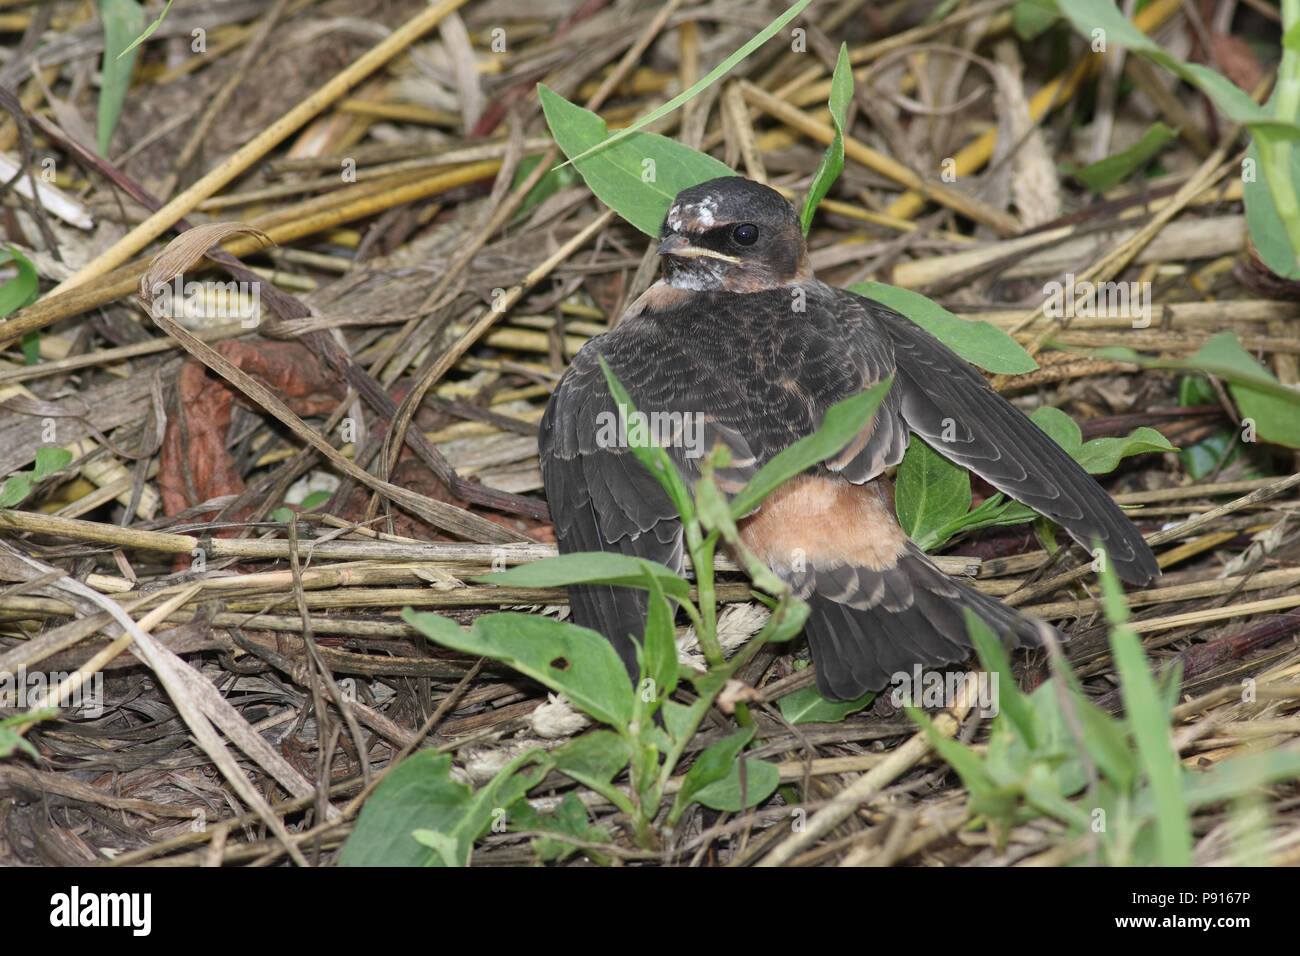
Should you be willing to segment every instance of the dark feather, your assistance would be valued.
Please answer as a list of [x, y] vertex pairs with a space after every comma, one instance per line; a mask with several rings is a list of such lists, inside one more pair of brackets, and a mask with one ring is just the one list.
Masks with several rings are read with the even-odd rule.
[[918, 325], [886, 307], [871, 302], [871, 310], [893, 343], [902, 416], [908, 428], [928, 441], [935, 450], [958, 465], [968, 468], [1005, 493], [1057, 522], [1088, 549], [1096, 538], [1105, 546], [1120, 576], [1131, 583], [1146, 584], [1160, 573], [1154, 555], [1134, 525], [1094, 479], [1032, 421], [993, 390], [976, 370]]
[[816, 664], [819, 693], [832, 700], [851, 700], [888, 685], [895, 674], [908, 671], [917, 663], [934, 666], [959, 662], [971, 657], [974, 649], [966, 627], [964, 608], [970, 608], [1001, 637], [1007, 647], [1035, 645], [1039, 640], [1037, 623], [959, 580], [948, 577], [914, 546], [909, 546], [894, 567], [880, 571], [843, 567], [816, 572], [816, 590], [809, 598], [810, 614], [804, 629]]

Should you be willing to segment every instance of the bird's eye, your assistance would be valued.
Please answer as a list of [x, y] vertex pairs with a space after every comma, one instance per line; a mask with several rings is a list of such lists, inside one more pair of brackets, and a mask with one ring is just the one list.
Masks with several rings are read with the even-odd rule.
[[758, 227], [752, 224], [747, 223], [735, 226], [732, 232], [732, 239], [737, 243], [744, 246], [749, 246], [754, 244], [758, 238]]

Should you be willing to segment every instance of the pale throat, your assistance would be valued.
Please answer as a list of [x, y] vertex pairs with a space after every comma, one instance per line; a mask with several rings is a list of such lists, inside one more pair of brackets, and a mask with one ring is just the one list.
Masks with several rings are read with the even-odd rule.
[[800, 255], [794, 274], [780, 277], [763, 261], [748, 261], [738, 264], [699, 256], [664, 267], [663, 280], [669, 285], [682, 291], [727, 291], [741, 293], [752, 293], [787, 287], [807, 282], [814, 277], [806, 255]]

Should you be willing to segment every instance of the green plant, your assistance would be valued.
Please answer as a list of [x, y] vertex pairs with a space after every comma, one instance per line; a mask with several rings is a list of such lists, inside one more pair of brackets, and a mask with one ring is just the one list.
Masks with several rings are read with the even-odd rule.
[[1114, 718], [1090, 701], [1064, 659], [1054, 658], [1053, 677], [1027, 695], [1017, 689], [1001, 642], [969, 611], [966, 618], [983, 668], [999, 677], [998, 713], [992, 722], [986, 753], [981, 755], [968, 745], [939, 734], [924, 713], [909, 705], [908, 712], [926, 732], [932, 745], [960, 777], [968, 792], [976, 826], [986, 826], [1003, 838], [1012, 826], [1043, 816], [1060, 822], [1075, 845], [1075, 856], [1110, 865], [1187, 865], [1191, 860], [1191, 814], [1197, 809], [1232, 800], [1241, 800], [1271, 782], [1300, 776], [1300, 752], [1274, 751], [1227, 758], [1206, 774], [1187, 770], [1179, 760], [1171, 739], [1172, 712], [1178, 698], [1180, 671], [1177, 667], [1159, 678], [1153, 676], [1136, 632], [1131, 628], [1122, 589], [1107, 560], [1098, 562], [1113, 655], [1126, 715]]
[[[329, 500], [333, 492], [319, 490], [310, 493], [304, 497], [299, 506], [302, 511], [308, 511]], [[271, 513], [272, 520], [283, 522], [291, 521], [293, 510], [285, 505], [274, 509]]]
[[[1262, 259], [1276, 274], [1289, 278], [1300, 278], [1300, 203], [1297, 199], [1297, 183], [1300, 179], [1300, 156], [1293, 148], [1300, 131], [1300, 0], [1281, 0], [1282, 26], [1282, 55], [1273, 96], [1262, 106], [1223, 76], [1206, 67], [1183, 62], [1167, 52], [1129, 22], [1111, 0], [1058, 0], [1057, 9], [1081, 35], [1092, 38], [1101, 30], [1107, 41], [1161, 65], [1204, 93], [1227, 118], [1246, 127], [1253, 139], [1243, 167], [1245, 203], [1250, 236]], [[1029, 17], [1038, 18], [1044, 12], [1040, 9]]]
[[100, 156], [106, 156], [124, 104], [137, 54], [135, 50], [137, 39], [145, 29], [145, 17], [142, 5], [136, 0], [100, 0], [99, 6], [104, 32], [104, 49], [101, 65], [102, 81], [98, 104], [97, 129], [97, 150]]
[[[477, 792], [453, 780], [448, 756], [418, 755], [392, 771], [368, 801], [340, 860], [347, 866], [374, 863], [467, 863], [473, 841], [498, 820], [523, 829], [547, 831], [551, 850], [580, 830], [589, 841], [600, 834], [582, 823], [573, 805], [559, 818], [536, 814], [523, 800], [527, 790], [552, 769], [597, 792], [626, 815], [639, 845], [656, 848], [694, 801], [717, 809], [740, 810], [767, 799], [780, 782], [774, 765], [740, 756], [754, 731], [745, 704], [735, 704], [741, 729], [705, 749], [695, 760], [666, 812], [662, 808], [670, 781], [704, 717], [728, 682], [765, 642], [790, 640], [800, 632], [808, 608], [739, 541], [736, 522], [782, 483], [842, 449], [867, 424], [892, 382], [887, 380], [828, 409], [821, 428], [771, 459], [729, 502], [713, 480], [714, 469], [729, 464], [725, 448], [708, 457], [692, 494], [665, 450], [634, 433], [622, 436], [636, 457], [659, 481], [681, 516], [686, 546], [694, 566], [697, 600], [691, 601], [690, 582], [665, 566], [619, 554], [569, 554], [532, 563], [477, 579], [528, 588], [597, 583], [644, 588], [650, 601], [645, 636], [638, 650], [640, 679], [635, 687], [607, 638], [583, 627], [530, 614], [499, 613], [480, 616], [469, 630], [442, 616], [405, 610], [403, 617], [431, 640], [455, 650], [500, 661], [558, 692], [603, 727], [549, 752], [537, 748], [519, 756]], [[741, 560], [772, 612], [763, 630], [727, 661], [718, 642], [713, 563], [718, 543], [726, 542]], [[678, 666], [673, 604], [690, 617], [710, 666], [703, 674]], [[635, 419], [635, 406], [607, 366], [605, 374], [623, 422]], [[670, 699], [683, 679], [692, 685], [697, 698], [688, 706]], [[626, 769], [629, 783], [626, 789], [613, 782]]]
[[22, 733], [26, 728], [39, 722], [53, 719], [58, 716], [58, 708], [51, 707], [30, 712], [17, 714], [0, 720], [0, 759], [6, 759], [20, 749], [32, 757], [39, 759], [39, 752], [23, 738]]
[[[694, 800], [719, 809], [742, 809], [767, 798], [778, 784], [775, 767], [741, 755], [753, 732], [745, 705], [735, 707], [740, 729], [704, 750], [693, 763], [670, 807], [662, 808], [668, 784], [697, 728], [729, 677], [763, 644], [797, 635], [808, 611], [766, 567], [744, 554], [734, 523], [785, 479], [835, 452], [869, 419], [888, 382], [832, 408], [820, 430], [773, 460], [729, 503], [711, 478], [726, 456], [709, 458], [692, 495], [662, 448], [628, 443], [667, 491], [683, 520], [687, 548], [696, 569], [697, 598], [692, 602], [689, 582], [661, 565], [616, 554], [571, 554], [480, 579], [531, 588], [600, 582], [645, 589], [650, 608], [635, 687], [606, 639], [592, 631], [532, 615], [492, 614], [478, 618], [469, 630], [437, 615], [405, 611], [406, 619], [439, 644], [503, 662], [565, 696], [603, 726], [548, 752], [536, 748], [518, 756], [477, 792], [453, 779], [450, 757], [420, 753], [392, 771], [372, 795], [341, 857], [343, 863], [466, 863], [478, 836], [505, 827], [531, 832], [539, 859], [557, 859], [580, 845], [596, 859], [608, 833], [592, 824], [582, 803], [570, 792], [552, 813], [539, 813], [524, 799], [530, 787], [553, 770], [601, 794], [625, 814], [640, 845], [656, 847]], [[1145, 777], [1129, 765], [1117, 741], [1125, 731], [1077, 694], [1095, 753], [1072, 751], [1065, 716], [1042, 690], [1027, 698], [1016, 691], [998, 641], [975, 621], [973, 631], [986, 666], [1006, 674], [1005, 723], [994, 725], [1001, 739], [986, 765], [959, 750], [948, 749], [986, 819], [1007, 826], [1025, 812], [1051, 812], [1075, 827], [1088, 823], [1067, 800], [1085, 785], [1087, 761], [1106, 762], [1116, 783], [1144, 787], [1142, 799], [1167, 810], [1169, 775], [1154, 774], [1159, 742], [1147, 725], [1153, 712], [1142, 708]], [[713, 158], [641, 129], [715, 81], [807, 5], [800, 2], [691, 89], [612, 136], [601, 118], [540, 85], [539, 95], [555, 140], [595, 194], [638, 229], [655, 238], [672, 199], [683, 189], [733, 171]], [[998, 496], [970, 511], [969, 478], [916, 441], [899, 477], [899, 502], [912, 495], [909, 529], [935, 547], [961, 530], [1027, 520], [1033, 513]], [[1010, 336], [988, 323], [963, 321], [917, 293], [869, 282], [848, 290], [882, 301], [936, 335], [959, 355], [993, 372], [1020, 373], [1038, 366]], [[732, 545], [773, 613], [761, 633], [728, 662], [717, 644], [713, 555], [720, 540]], [[1142, 428], [1126, 438], [1082, 442], [1077, 426], [1054, 408], [1035, 417], [1041, 427], [1095, 474], [1112, 469], [1123, 455], [1173, 449], [1158, 433]], [[832, 83], [831, 110], [836, 132], [800, 214], [805, 231], [842, 165], [845, 116], [853, 85], [846, 50], [841, 49]], [[791, 720], [839, 720], [871, 700], [830, 703], [809, 688], [781, 699], [782, 713]], [[674, 604], [691, 618], [710, 667], [703, 675], [678, 668], [673, 638]], [[1146, 821], [1146, 803], [1132, 805], [1133, 793], [1114, 786], [1097, 797], [1111, 799], [1123, 823]], [[949, 487], [960, 511], [935, 511], [925, 489]], [[670, 699], [682, 680], [699, 695], [689, 706]], [[615, 401], [631, 409], [628, 397], [606, 369]], [[1180, 849], [1163, 833], [1158, 845], [1172, 859]], [[1140, 150], [1122, 160], [1128, 169], [1148, 159]], [[1172, 706], [1168, 681], [1158, 716]]]
[[1189, 359], [1159, 359], [1142, 356], [1127, 347], [1112, 347], [1096, 350], [1094, 355], [1140, 365], [1147, 368], [1189, 372], [1224, 379], [1245, 423], [1247, 419], [1252, 428], [1250, 441], [1257, 439], [1300, 449], [1300, 390], [1281, 383], [1244, 349], [1234, 333], [1224, 332], [1212, 337]]
[[[922, 440], [915, 439], [910, 442], [897, 476], [896, 507], [901, 525], [919, 546], [928, 551], [941, 547], [956, 535], [984, 528], [1018, 525], [1039, 517], [1033, 510], [998, 493], [971, 509], [972, 496], [968, 472], [947, 461]], [[1154, 429], [1140, 426], [1125, 438], [1097, 438], [1083, 443], [1079, 426], [1063, 412], [1045, 405], [1029, 417], [1090, 474], [1103, 474], [1114, 470], [1122, 458], [1132, 455], [1178, 450]]]
[[[0, 266], [11, 261], [16, 269], [16, 275], [0, 287], [0, 319], [32, 303], [39, 296], [39, 280], [34, 265], [17, 250], [11, 246], [4, 250], [0, 250]], [[26, 365], [35, 365], [39, 360], [39, 335], [35, 331], [24, 336], [21, 343]]]
[[36, 486], [47, 477], [67, 466], [72, 461], [72, 454], [65, 449], [48, 446], [37, 449], [33, 470], [29, 472], [17, 472], [9, 476], [0, 492], [0, 508], [9, 508], [19, 504], [28, 497]]

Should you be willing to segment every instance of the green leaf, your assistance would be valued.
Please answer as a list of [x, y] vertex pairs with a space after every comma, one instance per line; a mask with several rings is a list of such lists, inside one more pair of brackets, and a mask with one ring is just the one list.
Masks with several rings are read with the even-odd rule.
[[1012, 526], [1033, 520], [1037, 515], [1034, 510], [1016, 501], [1007, 498], [1001, 493], [997, 493], [984, 501], [965, 516], [956, 526], [942, 530], [948, 533], [954, 533], [958, 530], [967, 531], [990, 527]]
[[695, 801], [715, 810], [735, 812], [755, 806], [768, 798], [777, 788], [780, 782], [780, 775], [777, 767], [766, 761], [745, 758], [743, 762], [746, 776], [742, 803], [741, 768], [742, 761], [738, 760], [733, 763], [724, 777], [699, 789], [694, 796]]
[[6, 481], [4, 487], [0, 491], [0, 508], [7, 508], [15, 506], [24, 500], [31, 493], [32, 485], [30, 473], [26, 472], [21, 472], [11, 475]]
[[653, 442], [652, 437], [648, 435], [641, 439], [627, 433], [626, 422], [632, 421], [637, 409], [603, 356], [599, 356], [599, 361], [612, 396], [620, 411], [619, 420], [623, 432], [619, 437], [659, 483], [668, 495], [684, 524], [689, 525], [695, 515], [693, 500], [676, 466], [663, 448]]
[[467, 865], [468, 857], [462, 859], [460, 852], [460, 845], [453, 835], [427, 829], [417, 828], [411, 832], [411, 836], [420, 844], [435, 851], [443, 866], [452, 867]]
[[1058, 15], [1054, 0], [1020, 0], [1012, 7], [1012, 25], [1019, 38], [1025, 41], [1034, 40], [1056, 22]]
[[1142, 453], [1177, 451], [1175, 447], [1156, 430], [1148, 427], [1138, 427], [1126, 438], [1103, 437], [1082, 442], [1081, 429], [1070, 417], [1060, 410], [1050, 406], [1042, 406], [1029, 417], [1090, 474], [1105, 474], [1115, 469], [1122, 458]]
[[803, 234], [808, 234], [816, 209], [844, 168], [844, 137], [847, 109], [852, 99], [854, 78], [846, 44], [842, 43], [834, 69], [829, 100], [829, 108], [834, 127], [834, 135], [816, 170], [800, 216]]
[[[798, 0], [792, 6], [692, 86], [660, 107], [635, 122], [627, 128], [615, 134], [607, 141], [594, 145], [578, 158], [582, 158], [598, 149], [606, 149], [663, 116], [667, 115], [711, 85], [774, 35], [807, 7], [811, 0]], [[576, 166], [577, 158], [571, 157]]]
[[632, 754], [631, 746], [624, 738], [609, 730], [594, 730], [574, 739], [551, 753], [556, 769], [583, 785], [603, 794], [623, 810], [631, 812], [631, 806], [624, 795], [610, 784], [613, 778], [628, 765]]
[[5, 759], [11, 756], [16, 750], [21, 749], [33, 758], [39, 759], [39, 753], [31, 744], [13, 730], [0, 726], [0, 759]]
[[[1231, 464], [1239, 458], [1243, 447], [1236, 434], [1221, 431], [1179, 451], [1179, 458], [1190, 477], [1199, 481], [1216, 469], [1221, 461], [1226, 466]], [[1249, 477], [1260, 476], [1256, 474]]]
[[[356, 826], [344, 845], [339, 861], [340, 866], [433, 866], [443, 864], [442, 855], [411, 838], [412, 831], [421, 830], [448, 833], [455, 829], [469, 807], [473, 795], [469, 787], [454, 780], [450, 775], [452, 756], [421, 750], [408, 758], [388, 773], [363, 807]], [[456, 841], [448, 836], [452, 853], [456, 854]]]
[[1221, 803], [1234, 798], [1262, 792], [1269, 785], [1282, 781], [1300, 778], [1300, 751], [1268, 750], [1246, 753], [1224, 759], [1207, 772], [1194, 774], [1186, 778], [1185, 790], [1188, 804], [1193, 807], [1204, 807]]
[[[956, 534], [985, 528], [1020, 524], [1037, 517], [1033, 510], [1000, 494], [992, 496], [972, 510], [964, 511], [970, 504], [969, 478], [964, 470], [946, 460], [914, 438], [911, 442], [899, 470], [896, 498], [896, 507], [901, 525], [920, 548], [930, 552], [940, 547]], [[1125, 438], [1099, 438], [1082, 443], [1081, 430], [1069, 417], [1055, 408], [1043, 407], [1034, 412], [1031, 419], [1091, 474], [1107, 473], [1115, 468], [1121, 458], [1135, 454], [1178, 450], [1153, 428], [1140, 427]]]
[[311, 493], [304, 497], [300, 505], [301, 508], [305, 511], [327, 502], [332, 496], [332, 492], [323, 490], [318, 490]]
[[39, 295], [39, 279], [34, 265], [14, 247], [10, 246], [6, 251], [0, 249], [0, 264], [13, 262], [17, 270], [15, 276], [0, 286], [0, 317], [6, 316], [34, 301]]
[[693, 717], [692, 708], [667, 698], [663, 703], [661, 712], [666, 730], [670, 740], [676, 743], [681, 742], [691, 730], [693, 725]]
[[[574, 184], [579, 179], [578, 174], [573, 168], [566, 166], [549, 169], [532, 188], [524, 198], [515, 214], [516, 219], [523, 215], [563, 189]], [[526, 180], [542, 157], [537, 155], [524, 157], [520, 161], [511, 188], [517, 188]]]
[[[725, 449], [716, 449], [705, 464], [705, 473], [695, 487], [695, 503], [701, 525], [711, 533], [716, 533], [729, 541], [738, 541], [740, 533], [731, 512], [732, 507], [715, 482], [711, 464], [716, 460], [729, 460], [729, 452]], [[751, 554], [740, 553], [743, 569], [748, 573], [755, 588], [773, 595], [785, 593], [789, 586], [773, 573], [767, 565]]]
[[714, 782], [722, 779], [728, 774], [745, 745], [753, 738], [756, 728], [751, 726], [743, 729], [706, 748], [699, 756], [686, 775], [668, 816], [669, 825], [675, 824], [681, 814], [694, 800], [698, 792]]
[[[1150, 368], [1197, 372], [1225, 379], [1245, 418], [1250, 418], [1255, 424], [1258, 436], [1265, 440], [1292, 447], [1300, 447], [1300, 390], [1282, 384], [1256, 361], [1241, 345], [1234, 333], [1224, 332], [1210, 339], [1189, 359], [1163, 359], [1140, 356], [1132, 352], [1121, 360]], [[1101, 357], [1104, 350], [1095, 350], [1092, 354]]]
[[1187, 407], [1215, 403], [1217, 399], [1214, 390], [1207, 380], [1201, 377], [1193, 375], [1184, 375], [1178, 379], [1178, 403], [1180, 407]]
[[1103, 192], [1128, 179], [1132, 174], [1146, 165], [1169, 140], [1177, 136], [1178, 131], [1158, 121], [1138, 141], [1125, 150], [1071, 172], [1092, 191]]
[[[1191, 827], [1186, 797], [1182, 785], [1182, 767], [1174, 747], [1165, 709], [1137, 634], [1127, 623], [1129, 612], [1120, 585], [1109, 560], [1101, 562], [1100, 580], [1106, 616], [1111, 625], [1110, 642], [1114, 663], [1119, 676], [1127, 719], [1136, 743], [1139, 761], [1152, 791], [1156, 806], [1156, 831], [1160, 864], [1168, 866], [1189, 865], [1191, 860]], [[1093, 542], [1094, 554], [1100, 544]]]
[[996, 700], [1000, 717], [1004, 715], [1017, 732], [1027, 749], [1032, 750], [1038, 745], [1038, 729], [1035, 725], [1034, 714], [1028, 699], [1019, 689], [1012, 673], [1009, 657], [1001, 642], [985, 622], [967, 607], [964, 613], [967, 628], [981, 664], [986, 671], [998, 677]]
[[72, 453], [65, 449], [53, 446], [42, 446], [37, 449], [34, 465], [33, 479], [37, 482], [41, 481], [50, 475], [68, 466], [73, 458]]
[[860, 393], [837, 403], [827, 410], [822, 423], [815, 433], [797, 441], [774, 457], [753, 476], [731, 502], [731, 515], [737, 520], [754, 509], [779, 485], [810, 467], [839, 452], [868, 425], [892, 383], [891, 377]]
[[271, 519], [278, 522], [288, 523], [293, 519], [294, 511], [288, 507], [282, 506], [272, 510], [270, 514]]
[[[540, 815], [523, 799], [510, 807], [511, 830], [543, 830], [555, 836], [534, 838], [532, 846], [541, 861], [562, 860], [576, 852], [576, 848], [565, 844], [566, 837], [589, 843], [608, 843], [611, 836], [604, 827], [592, 824], [586, 808], [574, 790], [565, 794], [553, 812]], [[598, 862], [600, 855], [588, 850]]]
[[1254, 357], [1243, 348], [1233, 333], [1226, 332], [1210, 339], [1188, 361], [1189, 366], [1202, 367], [1216, 375], [1228, 371], [1229, 389], [1244, 419], [1253, 419], [1260, 439], [1300, 449], [1300, 392], [1283, 385], [1264, 369]]
[[1076, 692], [1074, 704], [1082, 726], [1085, 746], [1099, 770], [1119, 788], [1126, 792], [1132, 788], [1137, 774], [1137, 759], [1121, 723]]
[[763, 643], [788, 641], [797, 636], [802, 630], [810, 609], [806, 602], [796, 599], [776, 603], [773, 615], [758, 637], [754, 640], [762, 639]]
[[853, 701], [831, 701], [821, 696], [815, 687], [805, 687], [782, 696], [779, 700], [779, 708], [784, 718], [791, 724], [801, 724], [819, 722], [839, 722], [849, 715], [859, 711], [870, 705], [876, 696], [876, 692], [869, 692]]
[[97, 147], [100, 156], [106, 157], [125, 100], [137, 53], [132, 50], [134, 38], [144, 30], [145, 20], [142, 6], [135, 0], [100, 0], [100, 10], [104, 31], [104, 50], [101, 64], [102, 82], [98, 102]]
[[1069, 0], [1057, 3], [1060, 11], [1083, 36], [1091, 38], [1097, 29], [1104, 30], [1107, 46], [1120, 45], [1165, 67], [1208, 95], [1218, 109], [1231, 120], [1246, 125], [1258, 136], [1261, 131], [1291, 139], [1300, 138], [1300, 126], [1277, 119], [1251, 100], [1248, 94], [1222, 76], [1203, 66], [1185, 63], [1171, 55], [1133, 25], [1110, 0]]
[[1296, 53], [1300, 53], [1300, 19], [1297, 19], [1287, 27], [1282, 37], [1282, 45], [1284, 49]]
[[596, 720], [620, 728], [626, 727], [633, 714], [632, 686], [626, 670], [607, 638], [594, 631], [536, 615], [517, 613], [488, 614], [477, 618], [469, 632], [445, 617], [404, 608], [402, 618], [434, 642], [466, 653], [498, 660], [567, 697], [570, 702]]
[[118, 55], [120, 57], [130, 52], [149, 38], [162, 24], [164, 19], [171, 7], [174, 0], [166, 0], [166, 4], [155, 20], [133, 41]]
[[915, 541], [920, 542], [928, 535], [960, 519], [970, 511], [971, 501], [970, 481], [965, 471], [951, 464], [921, 439], [914, 436], [910, 442], [898, 472], [896, 488], [896, 511], [904, 532]]
[[962, 319], [921, 294], [909, 290], [874, 282], [861, 282], [848, 287], [847, 291], [869, 298], [894, 310], [929, 332], [962, 358], [991, 372], [1002, 374], [1020, 374], [1038, 369], [1037, 363], [1011, 336], [987, 322]]
[[604, 584], [648, 589], [647, 575], [652, 576], [668, 596], [683, 600], [689, 597], [689, 583], [664, 565], [615, 552], [584, 552], [545, 558], [499, 572], [470, 578], [477, 582], [506, 586], [543, 588], [583, 584]]
[[[1190, 478], [1199, 481], [1219, 468], [1229, 466], [1240, 461], [1247, 447], [1241, 440], [1242, 434], [1236, 430], [1220, 429], [1199, 441], [1181, 448], [1177, 455]], [[1206, 377], [1191, 375], [1179, 378], [1179, 405], [1184, 407], [1218, 402]], [[1239, 476], [1242, 480], [1265, 476], [1263, 472], [1251, 462], [1242, 462], [1240, 467], [1244, 469]]]
[[634, 133], [594, 152], [589, 149], [607, 140], [606, 124], [598, 115], [566, 100], [540, 83], [538, 89], [546, 119], [558, 145], [570, 157], [594, 195], [643, 233], [657, 238], [673, 199], [682, 190], [717, 177], [736, 175], [734, 171], [718, 160], [657, 134]]
[[637, 688], [637, 699], [644, 707], [642, 713], [651, 716], [676, 688], [678, 679], [678, 665], [674, 611], [652, 571], [647, 567], [645, 576], [650, 586], [648, 610], [644, 641], [636, 647], [643, 663], [643, 679], [650, 683]]
[[27, 725], [57, 717], [59, 710], [55, 707], [48, 707], [32, 713], [28, 712], [20, 713], [0, 720], [0, 759], [5, 759], [11, 756], [15, 751], [20, 749], [35, 759], [41, 757], [38, 752], [16, 729]]

